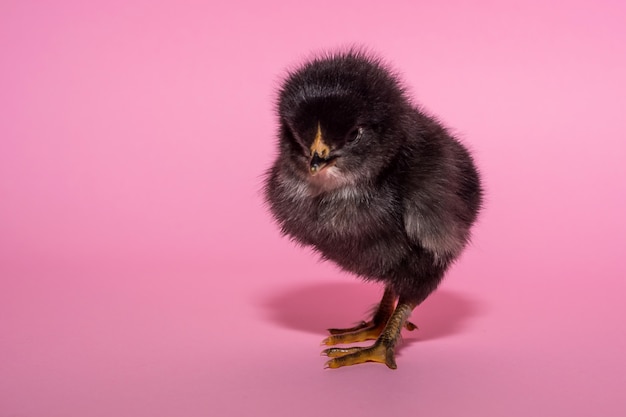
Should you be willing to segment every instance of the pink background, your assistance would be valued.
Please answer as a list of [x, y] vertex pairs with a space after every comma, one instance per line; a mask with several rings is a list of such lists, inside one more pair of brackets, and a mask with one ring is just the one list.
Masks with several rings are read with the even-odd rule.
[[[626, 215], [626, 7], [624, 1], [403, 1], [359, 2], [338, 0], [237, 2], [165, 1], [2, 1], [0, 12], [0, 416], [287, 416], [349, 415], [498, 416], [626, 416]], [[472, 244], [437, 292], [412, 314], [421, 330], [405, 335], [395, 372], [375, 363], [334, 371], [324, 370], [319, 344], [327, 327], [348, 325], [361, 319], [381, 294], [379, 287], [361, 283], [279, 236], [259, 198], [262, 174], [272, 161], [275, 127], [272, 106], [275, 90], [285, 70], [317, 50], [356, 43], [369, 46], [402, 72], [418, 101], [448, 124], [473, 149], [485, 179], [487, 202]]]

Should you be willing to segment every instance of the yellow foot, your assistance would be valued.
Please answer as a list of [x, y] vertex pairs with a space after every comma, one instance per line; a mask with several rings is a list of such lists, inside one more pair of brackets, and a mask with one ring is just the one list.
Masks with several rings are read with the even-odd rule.
[[331, 335], [322, 341], [322, 345], [332, 346], [338, 344], [346, 344], [378, 339], [384, 328], [385, 324], [375, 324], [371, 321], [369, 322], [363, 322], [354, 327], [346, 329], [327, 329]]
[[348, 366], [368, 362], [376, 362], [385, 364], [391, 369], [396, 369], [395, 355], [393, 347], [385, 347], [382, 343], [377, 341], [371, 347], [332, 348], [326, 349], [321, 354], [333, 358], [327, 362], [325, 368], [338, 368], [344, 366]]
[[[321, 344], [324, 345], [331, 346], [339, 344], [347, 344], [361, 342], [369, 340], [376, 340], [383, 330], [386, 324], [387, 323], [376, 324], [372, 321], [366, 322], [364, 321], [359, 324], [351, 328], [341, 329], [328, 329], [330, 336], [324, 339]], [[417, 329], [417, 326], [407, 320], [404, 325], [405, 328], [410, 331]]]

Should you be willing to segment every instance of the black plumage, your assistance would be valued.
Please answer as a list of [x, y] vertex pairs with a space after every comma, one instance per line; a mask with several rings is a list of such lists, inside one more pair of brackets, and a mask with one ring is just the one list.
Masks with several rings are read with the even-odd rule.
[[415, 328], [407, 319], [412, 310], [438, 286], [446, 270], [466, 246], [481, 203], [480, 179], [470, 154], [440, 123], [412, 104], [397, 76], [378, 59], [360, 51], [351, 50], [315, 58], [289, 74], [280, 88], [277, 107], [278, 123], [278, 156], [267, 174], [265, 186], [266, 200], [283, 233], [301, 244], [314, 248], [322, 257], [367, 280], [379, 281], [385, 285], [385, 294], [372, 319], [350, 329], [332, 329], [324, 344], [331, 345], [375, 339], [374, 345], [366, 348], [329, 348], [323, 352], [331, 358], [326, 364], [332, 368], [367, 361], [379, 361], [395, 369], [394, 350], [402, 327]]

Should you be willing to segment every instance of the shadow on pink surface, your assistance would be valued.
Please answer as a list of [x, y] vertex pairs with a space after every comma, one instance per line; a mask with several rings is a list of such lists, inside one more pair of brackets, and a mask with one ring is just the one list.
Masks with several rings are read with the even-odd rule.
[[[262, 301], [262, 305], [265, 309], [270, 320], [283, 327], [322, 335], [326, 335], [326, 329], [332, 327], [348, 327], [369, 317], [371, 311], [376, 305], [382, 295], [382, 287], [378, 288], [373, 285], [356, 282], [354, 283], [323, 283], [289, 288], [271, 295]], [[446, 290], [438, 290], [414, 310], [411, 321], [418, 326], [418, 330], [411, 332], [402, 332], [405, 346], [417, 340], [422, 341], [446, 337], [463, 331], [465, 322], [485, 311], [484, 304], [479, 301], [459, 292]]]

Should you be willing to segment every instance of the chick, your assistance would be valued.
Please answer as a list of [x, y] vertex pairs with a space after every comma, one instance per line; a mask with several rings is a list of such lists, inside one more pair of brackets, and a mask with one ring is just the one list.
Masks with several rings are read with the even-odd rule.
[[385, 288], [382, 299], [371, 319], [349, 329], [329, 329], [330, 336], [323, 341], [326, 346], [376, 340], [370, 347], [329, 348], [321, 352], [331, 359], [325, 365], [332, 368], [372, 361], [396, 368], [395, 350], [402, 328], [414, 329], [408, 318], [415, 307], [437, 288], [448, 268], [468, 243], [471, 228], [481, 207], [482, 193], [479, 175], [469, 152], [437, 121], [412, 104], [397, 76], [378, 59], [358, 49], [318, 56], [289, 74], [280, 88], [277, 105], [278, 127], [278, 156], [265, 177], [265, 195], [271, 212], [283, 233], [301, 245], [310, 246], [325, 259], [366, 280], [379, 281]]

